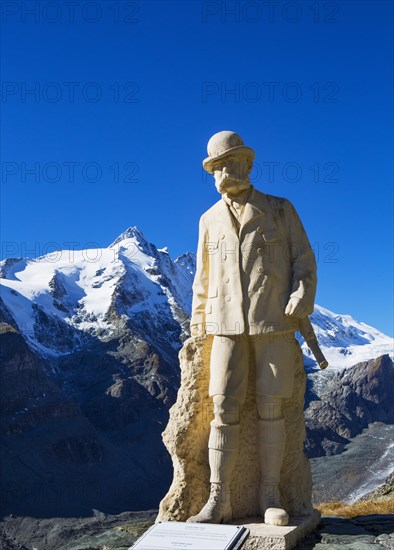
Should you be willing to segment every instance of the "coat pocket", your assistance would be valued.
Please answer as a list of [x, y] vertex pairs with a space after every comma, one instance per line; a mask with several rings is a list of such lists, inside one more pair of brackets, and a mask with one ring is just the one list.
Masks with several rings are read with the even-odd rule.
[[262, 236], [265, 242], [269, 243], [276, 242], [280, 241], [282, 239], [282, 235], [279, 232], [277, 228], [272, 228], [274, 229], [269, 229], [265, 230], [262, 232]]

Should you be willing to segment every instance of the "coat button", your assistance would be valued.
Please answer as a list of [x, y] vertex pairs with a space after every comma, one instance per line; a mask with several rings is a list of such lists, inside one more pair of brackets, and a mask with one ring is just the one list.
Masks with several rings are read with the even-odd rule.
[[259, 254], [263, 254], [264, 253], [264, 249], [262, 248], [258, 248], [257, 251]]
[[222, 258], [223, 258], [223, 262], [224, 261], [227, 259], [227, 255], [225, 253]]
[[225, 283], [228, 283], [230, 281], [229, 277], [226, 277], [224, 280]]
[[221, 240], [222, 238], [222, 241], [225, 237], [225, 236], [223, 233], [220, 237]]
[[231, 301], [231, 296], [227, 295], [225, 297], [225, 301], [227, 302]]
[[263, 229], [259, 226], [260, 227], [257, 227], [256, 231], [259, 232], [263, 231], [261, 230]]
[[263, 273], [264, 271], [264, 269], [261, 265], [259, 268], [258, 266], [258, 271], [259, 273]]
[[265, 289], [264, 289], [263, 285], [262, 287], [260, 287], [258, 291], [260, 292], [258, 293], [263, 293]]

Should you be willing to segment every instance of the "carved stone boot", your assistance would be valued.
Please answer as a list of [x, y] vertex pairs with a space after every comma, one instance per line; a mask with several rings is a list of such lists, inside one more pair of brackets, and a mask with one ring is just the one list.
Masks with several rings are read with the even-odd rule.
[[284, 418], [275, 420], [258, 420], [258, 441], [261, 475], [259, 491], [259, 504], [260, 512], [266, 524], [275, 525], [287, 525], [290, 517], [280, 504], [280, 493], [279, 489], [280, 475], [285, 446], [285, 431]]
[[209, 499], [200, 512], [196, 515], [189, 518], [187, 522], [216, 523], [223, 523], [231, 520], [232, 516], [230, 485], [233, 470], [236, 462], [239, 437], [239, 424], [231, 425], [221, 425], [217, 426], [214, 421], [211, 424], [211, 430], [208, 444], [211, 488]]
[[231, 520], [232, 516], [232, 511], [228, 484], [224, 483], [211, 483], [211, 487], [209, 499], [200, 512], [196, 515], [189, 518], [186, 522], [209, 523], [213, 523], [217, 524], [224, 523]]

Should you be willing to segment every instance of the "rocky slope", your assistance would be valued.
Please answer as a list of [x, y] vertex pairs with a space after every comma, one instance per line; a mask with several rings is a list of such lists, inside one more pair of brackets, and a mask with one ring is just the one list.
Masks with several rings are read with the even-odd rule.
[[311, 463], [313, 479], [313, 502], [316, 504], [324, 502], [338, 501], [353, 503], [366, 496], [374, 489], [384, 483], [389, 473], [393, 470], [392, 453], [394, 437], [394, 424], [371, 423], [362, 433], [357, 435], [346, 444], [341, 454], [312, 458]]
[[376, 500], [383, 500], [394, 499], [394, 470], [386, 479], [384, 483], [372, 491], [363, 496], [364, 501], [365, 500], [371, 499]]
[[327, 379], [324, 386], [320, 385], [317, 393], [312, 383], [307, 396], [309, 403], [305, 413], [307, 428], [306, 451], [310, 457], [315, 457], [340, 453], [351, 439], [362, 432], [371, 422], [380, 422], [388, 424], [394, 424], [394, 402], [393, 398], [394, 382], [394, 372], [393, 363], [387, 354], [381, 357], [357, 364], [344, 370], [335, 373], [331, 378]]
[[[0, 444], [2, 514], [31, 515], [36, 517], [65, 516], [72, 514], [90, 515], [93, 508], [117, 513], [133, 506], [144, 510], [155, 504], [165, 490], [170, 473], [170, 464], [162, 447], [160, 435], [167, 418], [166, 409], [140, 384], [120, 376], [118, 364], [96, 354], [89, 359], [88, 355], [81, 357], [80, 367], [83, 374], [78, 395], [71, 381], [54, 375], [43, 361], [29, 349], [20, 334], [8, 325], [2, 324], [0, 338], [2, 357], [0, 393], [1, 403]], [[89, 365], [95, 372], [95, 378], [89, 377]]]

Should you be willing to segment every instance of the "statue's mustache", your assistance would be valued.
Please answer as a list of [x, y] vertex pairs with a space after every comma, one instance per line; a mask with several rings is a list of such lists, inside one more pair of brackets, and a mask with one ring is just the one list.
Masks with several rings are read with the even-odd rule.
[[219, 191], [222, 191], [227, 189], [230, 187], [238, 186], [242, 186], [248, 184], [248, 178], [244, 178], [236, 176], [234, 176], [230, 174], [224, 174], [218, 183], [218, 187]]

